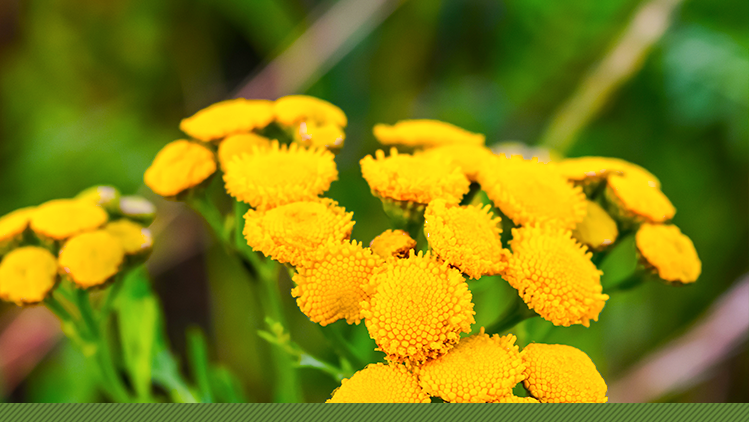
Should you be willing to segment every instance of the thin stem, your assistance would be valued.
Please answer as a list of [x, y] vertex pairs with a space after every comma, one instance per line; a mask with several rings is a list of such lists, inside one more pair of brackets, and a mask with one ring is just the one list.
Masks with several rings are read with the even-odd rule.
[[325, 337], [331, 344], [336, 352], [341, 357], [349, 361], [352, 366], [356, 368], [363, 368], [367, 362], [364, 362], [355, 352], [355, 350], [349, 342], [344, 338], [337, 326], [329, 326], [327, 327], [319, 327]]
[[226, 228], [223, 214], [218, 209], [212, 201], [204, 193], [200, 193], [188, 198], [186, 202], [197, 212], [202, 215], [213, 231], [222, 242], [223, 244], [228, 245], [232, 244], [229, 234]]
[[534, 311], [530, 310], [518, 296], [513, 304], [497, 322], [486, 328], [486, 332], [491, 333], [501, 333], [508, 330], [523, 321], [537, 315]]
[[603, 292], [610, 295], [617, 292], [627, 291], [641, 285], [645, 278], [641, 272], [636, 270], [629, 276], [612, 286], [608, 286]]

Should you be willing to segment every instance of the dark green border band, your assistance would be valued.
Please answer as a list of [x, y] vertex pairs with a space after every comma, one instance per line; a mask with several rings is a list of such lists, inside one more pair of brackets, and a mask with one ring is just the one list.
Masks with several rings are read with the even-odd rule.
[[703, 421], [715, 422], [732, 421], [749, 422], [749, 404], [612, 404], [596, 405], [480, 404], [410, 405], [388, 404], [364, 404], [342, 405], [320, 404], [195, 404], [191, 405], [159, 404], [0, 404], [0, 422], [33, 421], [71, 422], [104, 421], [108, 422], [153, 420], [161, 422], [206, 421], [226, 422], [239, 421], [348, 421], [406, 421], [451, 422], [459, 420], [468, 420], [472, 422], [517, 420], [537, 422], [567, 420], [579, 422], [592, 421], [682, 422]]

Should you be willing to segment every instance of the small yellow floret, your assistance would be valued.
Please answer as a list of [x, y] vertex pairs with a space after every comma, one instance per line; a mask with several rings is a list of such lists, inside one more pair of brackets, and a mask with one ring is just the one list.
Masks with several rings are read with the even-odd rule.
[[166, 145], [156, 156], [153, 162], [144, 175], [144, 183], [156, 193], [164, 197], [172, 197], [203, 182], [215, 172], [217, 168], [213, 152], [204, 146], [185, 140], [177, 140]]
[[568, 326], [574, 324], [581, 324], [587, 327], [591, 319], [596, 321], [608, 298], [602, 291], [600, 280], [601, 272], [590, 260], [591, 255], [585, 247], [575, 242], [569, 231], [547, 227], [528, 226], [513, 230], [513, 238], [510, 242], [512, 253], [504, 278], [516, 289], [527, 305], [545, 319], [557, 325]]
[[357, 372], [349, 379], [343, 379], [340, 387], [333, 391], [332, 396], [326, 403], [429, 403], [430, 399], [419, 386], [416, 377], [412, 374], [402, 365], [377, 363], [369, 365], [365, 368]]
[[222, 169], [226, 170], [226, 165], [236, 156], [241, 156], [242, 153], [246, 153], [251, 154], [254, 150], [255, 146], [262, 148], [270, 146], [271, 140], [262, 136], [252, 133], [242, 133], [229, 136], [220, 142], [218, 149], [218, 159]]
[[417, 242], [404, 230], [387, 230], [371, 240], [369, 248], [377, 255], [385, 259], [393, 257], [400, 258], [404, 258], [408, 256], [409, 252], [415, 248]]
[[55, 285], [57, 272], [57, 259], [46, 249], [34, 246], [27, 246], [15, 249], [6, 255], [0, 263], [0, 297], [4, 300], [14, 302], [19, 305], [39, 303], [43, 300]]
[[319, 148], [308, 149], [295, 144], [279, 146], [278, 141], [273, 141], [270, 148], [254, 148], [252, 154], [243, 154], [226, 163], [224, 178], [226, 190], [229, 194], [259, 210], [265, 210], [294, 202], [313, 200], [328, 189], [331, 183], [339, 177], [333, 155], [330, 151]]
[[294, 140], [304, 146], [313, 147], [322, 147], [335, 150], [342, 148], [345, 140], [345, 134], [340, 126], [333, 124], [317, 125], [311, 122], [302, 122], [295, 134]]
[[180, 124], [180, 129], [185, 133], [197, 139], [204, 141], [209, 141], [222, 138], [232, 134], [249, 132], [257, 129], [261, 129], [268, 125], [273, 119], [273, 102], [266, 100], [249, 100], [241, 98], [219, 102], [199, 111], [191, 117], [183, 119]]
[[324, 244], [330, 241], [340, 242], [349, 238], [354, 224], [352, 220], [353, 213], [348, 213], [334, 201], [325, 198], [318, 201], [295, 202], [290, 204], [280, 206], [264, 212], [249, 210], [245, 216], [245, 226], [243, 232], [249, 246], [282, 263], [289, 263], [294, 266], [298, 266], [313, 259], [315, 251]]
[[456, 403], [487, 403], [512, 394], [513, 387], [523, 380], [524, 366], [521, 359], [515, 336], [511, 334], [501, 337], [496, 334], [492, 336], [485, 334], [482, 328], [479, 334], [461, 339], [458, 344], [444, 355], [421, 366], [419, 370], [420, 385], [429, 395], [441, 397], [445, 401]]
[[402, 145], [418, 147], [425, 146], [434, 146], [454, 144], [485, 145], [485, 135], [473, 133], [449, 123], [436, 120], [424, 119], [398, 121], [395, 125], [379, 124], [375, 125], [373, 131], [376, 138], [382, 145]]
[[122, 219], [108, 223], [103, 229], [118, 239], [127, 255], [134, 255], [150, 251], [153, 245], [153, 239], [151, 231], [137, 223], [127, 219]]
[[290, 95], [277, 99], [273, 105], [273, 110], [276, 121], [287, 126], [294, 126], [302, 122], [311, 122], [319, 126], [329, 124], [334, 124], [340, 127], [347, 127], [347, 119], [345, 113], [338, 107], [324, 100], [309, 96], [303, 95]]
[[455, 206], [448, 204], [443, 200], [437, 199], [428, 205], [425, 212], [425, 222], [424, 231], [431, 248], [440, 258], [459, 269], [473, 279], [477, 279], [484, 275], [495, 275], [504, 270], [510, 252], [503, 248], [500, 239], [501, 230], [499, 217], [494, 217], [490, 210], [491, 206], [487, 205], [482, 208], [477, 206]]
[[486, 163], [479, 173], [478, 180], [482, 188], [498, 208], [518, 225], [546, 223], [565, 228], [573, 229], [577, 223], [583, 220], [586, 212], [585, 196], [580, 187], [575, 187], [565, 179], [548, 164], [539, 163], [537, 159], [524, 160], [519, 156], [513, 156], [510, 160], [501, 155]]
[[471, 181], [477, 181], [478, 174], [487, 161], [494, 158], [494, 153], [489, 149], [482, 145], [464, 144], [451, 144], [428, 149], [422, 153], [428, 156], [437, 156], [446, 158], [452, 161], [455, 165], [460, 167], [465, 176]]
[[565, 177], [569, 180], [579, 182], [590, 180], [599, 180], [615, 174], [643, 178], [648, 181], [651, 186], [660, 188], [660, 181], [654, 175], [638, 165], [616, 158], [589, 156], [588, 157], [570, 158], [554, 163], [554, 167]]
[[696, 281], [700, 274], [702, 265], [694, 246], [693, 242], [674, 225], [665, 225], [643, 224], [636, 233], [636, 240], [637, 248], [644, 259], [657, 273], [662, 280], [678, 283], [690, 283]]
[[623, 215], [641, 221], [660, 223], [670, 220], [674, 215], [676, 211], [669, 199], [663, 194], [659, 188], [653, 186], [645, 179], [639, 176], [625, 176], [613, 175], [608, 178], [608, 184], [606, 192], [607, 196], [621, 211]]
[[31, 217], [30, 226], [34, 232], [45, 237], [57, 240], [61, 240], [82, 232], [96, 229], [108, 221], [108, 215], [101, 207], [88, 202], [68, 199], [61, 199], [47, 202], [38, 207]]
[[349, 324], [358, 324], [362, 318], [360, 302], [369, 300], [369, 296], [362, 287], [370, 278], [377, 267], [383, 263], [382, 259], [356, 241], [348, 242], [331, 241], [318, 249], [308, 265], [298, 268], [299, 272], [292, 279], [298, 286], [291, 290], [292, 296], [296, 297], [299, 309], [313, 321], [323, 326], [344, 318]]
[[75, 236], [68, 240], [60, 251], [59, 260], [59, 265], [62, 273], [67, 274], [74, 283], [81, 287], [86, 288], [102, 284], [118, 273], [125, 256], [125, 252], [119, 240], [105, 230], [98, 230], [93, 232], [85, 233]]
[[617, 238], [618, 234], [617, 224], [602, 207], [595, 202], [591, 201], [587, 201], [587, 212], [586, 216], [582, 222], [578, 223], [573, 233], [573, 237], [593, 250], [602, 250], [615, 242]]
[[579, 349], [565, 345], [531, 343], [520, 353], [526, 367], [524, 385], [531, 395], [543, 403], [604, 403], [609, 400], [606, 396], [607, 388], [606, 384], [589, 357]]
[[422, 155], [417, 156], [405, 154], [400, 154], [393, 148], [390, 156], [386, 158], [383, 150], [378, 150], [374, 159], [370, 154], [360, 161], [363, 176], [367, 181], [373, 193], [382, 198], [426, 204], [435, 199], [441, 198], [453, 203], [458, 203], [469, 190], [470, 181], [463, 175], [459, 168], [452, 165], [450, 161], [441, 157], [429, 157]]
[[0, 245], [2, 245], [17, 239], [26, 229], [29, 225], [30, 220], [36, 209], [36, 207], [26, 207], [11, 212], [0, 218]]
[[460, 272], [437, 260], [429, 254], [424, 255], [412, 253], [407, 259], [390, 260], [371, 278], [365, 289], [371, 296], [370, 302], [362, 302], [362, 313], [371, 338], [375, 340], [380, 350], [387, 354], [390, 361], [416, 363], [440, 356], [449, 350], [459, 339], [460, 332], [469, 332], [471, 325], [475, 322], [471, 292]]

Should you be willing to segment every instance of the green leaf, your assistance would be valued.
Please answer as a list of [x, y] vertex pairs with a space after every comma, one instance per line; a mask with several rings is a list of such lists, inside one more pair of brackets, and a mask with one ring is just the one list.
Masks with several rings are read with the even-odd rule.
[[187, 342], [189, 363], [192, 374], [196, 381], [198, 388], [201, 401], [205, 403], [212, 403], [214, 400], [209, 374], [209, 367], [207, 346], [205, 336], [199, 328], [192, 327], [187, 330]]

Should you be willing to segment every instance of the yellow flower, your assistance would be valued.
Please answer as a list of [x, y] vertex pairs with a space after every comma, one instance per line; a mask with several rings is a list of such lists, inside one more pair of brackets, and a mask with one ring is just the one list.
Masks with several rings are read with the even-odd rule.
[[241, 154], [246, 153], [250, 154], [254, 151], [254, 147], [257, 146], [261, 148], [269, 147], [271, 143], [270, 139], [264, 137], [253, 133], [243, 133], [229, 136], [220, 142], [218, 149], [218, 159], [222, 169], [225, 170], [228, 163], [236, 156], [241, 156]]
[[458, 270], [451, 268], [445, 263], [441, 263], [429, 254], [415, 255], [412, 251], [408, 259], [390, 260], [373, 276], [365, 287], [371, 298], [369, 302], [362, 302], [362, 311], [369, 334], [376, 342], [380, 350], [386, 353], [391, 361], [416, 363], [440, 356], [449, 350], [458, 340], [461, 332], [469, 332], [474, 320], [472, 297], [465, 280]]
[[353, 213], [348, 213], [334, 201], [324, 198], [317, 201], [296, 202], [280, 206], [264, 212], [260, 211], [249, 210], [245, 216], [245, 226], [243, 232], [249, 246], [282, 263], [289, 263], [294, 266], [303, 264], [313, 257], [316, 250], [329, 241], [341, 242], [348, 239], [354, 224], [352, 220]]
[[249, 132], [257, 129], [261, 129], [268, 125], [273, 119], [273, 102], [266, 100], [249, 100], [241, 98], [219, 102], [199, 111], [194, 115], [181, 121], [180, 128], [184, 133], [202, 141], [209, 141], [222, 138], [232, 134]]
[[115, 187], [111, 186], [102, 185], [100, 186], [95, 186], [88, 188], [76, 195], [75, 199], [87, 201], [111, 211], [116, 211], [118, 207], [119, 201], [121, 196], [119, 191]]
[[60, 199], [47, 202], [38, 207], [31, 217], [30, 226], [34, 232], [47, 238], [61, 240], [82, 232], [96, 229], [108, 221], [108, 215], [101, 207], [84, 201], [68, 199]]
[[606, 384], [589, 357], [582, 351], [573, 347], [565, 345], [532, 343], [524, 348], [521, 355], [526, 367], [524, 385], [531, 395], [543, 403], [604, 403], [608, 400], [606, 396], [607, 388]]
[[346, 127], [347, 123], [347, 119], [345, 113], [338, 107], [326, 101], [314, 97], [302, 95], [290, 95], [277, 99], [273, 105], [273, 110], [276, 120], [283, 125], [290, 126], [294, 126], [302, 122], [311, 122], [319, 126], [325, 125], [330, 123], [342, 127]]
[[658, 187], [654, 187], [648, 180], [639, 176], [625, 176], [613, 175], [608, 178], [608, 185], [606, 191], [606, 196], [617, 208], [621, 212], [623, 217], [630, 218], [635, 220], [656, 223], [661, 223], [670, 220], [674, 215], [676, 211], [669, 199], [662, 193]]
[[493, 217], [490, 204], [482, 208], [477, 206], [452, 206], [439, 198], [428, 205], [425, 212], [425, 222], [424, 231], [430, 246], [439, 257], [459, 269], [473, 279], [477, 279], [484, 275], [495, 275], [504, 270], [509, 254], [507, 250], [503, 249], [500, 239], [501, 230], [499, 217]]
[[590, 157], [569, 158], [552, 164], [562, 175], [569, 180], [577, 182], [582, 182], [588, 180], [599, 180], [615, 174], [643, 178], [649, 182], [652, 187], [660, 188], [660, 181], [654, 175], [638, 165], [616, 158], [588, 156]]
[[494, 401], [491, 401], [491, 403], [520, 403], [518, 404], [527, 403], [540, 403], [538, 400], [532, 397], [520, 397], [513, 395], [508, 395], [510, 396], [505, 396], [498, 399]]
[[333, 124], [317, 125], [311, 122], [302, 122], [295, 134], [295, 141], [307, 147], [322, 147], [334, 150], [342, 148], [345, 140], [345, 134], [340, 126]]
[[5, 246], [15, 243], [14, 241], [19, 239], [29, 225], [30, 219], [36, 209], [35, 207], [26, 207], [11, 212], [0, 218], [0, 253], [2, 253]]
[[462, 174], [459, 168], [452, 166], [449, 160], [439, 157], [431, 157], [400, 154], [393, 147], [390, 157], [386, 157], [382, 150], [376, 151], [376, 159], [369, 155], [363, 158], [360, 162], [363, 176], [367, 181], [373, 193], [382, 198], [387, 198], [399, 201], [408, 201], [426, 204], [437, 198], [442, 198], [450, 202], [458, 203], [469, 190], [470, 181]]
[[332, 153], [323, 149], [308, 149], [295, 144], [279, 146], [278, 141], [273, 141], [270, 148], [259, 149], [255, 146], [252, 154], [243, 154], [226, 163], [224, 178], [226, 190], [229, 194], [259, 210], [264, 210], [299, 201], [311, 201], [328, 189], [333, 180], [337, 180], [338, 174]]
[[482, 328], [479, 334], [461, 339], [458, 344], [444, 355], [421, 366], [418, 373], [421, 387], [430, 395], [440, 397], [445, 401], [457, 403], [483, 403], [493, 401], [511, 395], [514, 386], [523, 380], [523, 373], [525, 369], [520, 356], [515, 336], [511, 334], [501, 337], [496, 334], [492, 336], [485, 334]]
[[382, 145], [403, 145], [416, 147], [455, 144], [484, 145], [485, 141], [485, 135], [470, 132], [449, 123], [436, 120], [422, 119], [418, 120], [406, 120], [400, 121], [393, 125], [381, 124], [374, 125], [374, 135]]
[[616, 223], [602, 207], [595, 202], [591, 201], [587, 201], [587, 212], [586, 216], [582, 222], [578, 223], [573, 233], [573, 237], [593, 250], [601, 250], [612, 244], [617, 239], [618, 231]]
[[126, 219], [122, 219], [108, 223], [103, 229], [119, 240], [124, 250], [127, 255], [135, 255], [151, 251], [153, 244], [153, 238], [150, 231], [139, 224]]
[[466, 144], [450, 144], [424, 150], [423, 154], [429, 156], [437, 156], [446, 158], [452, 161], [455, 165], [459, 166], [466, 177], [471, 181], [476, 181], [479, 173], [483, 165], [489, 160], [494, 159], [494, 153], [490, 150], [482, 145]]
[[156, 193], [164, 197], [173, 197], [186, 190], [202, 183], [216, 171], [216, 165], [214, 153], [204, 146], [185, 140], [177, 140], [166, 145], [156, 156], [153, 162], [144, 175], [145, 184]]
[[349, 379], [343, 379], [341, 385], [332, 393], [332, 397], [326, 403], [429, 403], [430, 399], [419, 387], [416, 377], [412, 374], [402, 365], [375, 363], [357, 372]]
[[510, 242], [512, 253], [504, 278], [516, 289], [527, 305], [545, 319], [557, 325], [581, 324], [587, 327], [591, 319], [596, 321], [608, 298], [602, 291], [600, 280], [601, 273], [590, 260], [591, 255], [585, 247], [576, 243], [569, 231], [541, 226], [528, 226], [513, 230], [513, 238]]
[[57, 261], [53, 255], [44, 248], [33, 246], [26, 246], [15, 249], [6, 255], [0, 263], [0, 298], [7, 301], [12, 301], [19, 305], [39, 303], [43, 300], [55, 285], [57, 272]]
[[299, 272], [292, 279], [298, 286], [291, 290], [292, 296], [296, 297], [299, 309], [313, 321], [323, 326], [345, 318], [348, 324], [359, 323], [362, 317], [360, 302], [370, 300], [362, 286], [366, 283], [383, 260], [355, 241], [350, 242], [330, 241], [318, 249], [312, 260], [306, 265], [298, 268]]
[[387, 259], [392, 257], [401, 258], [408, 257], [409, 251], [413, 250], [416, 245], [416, 241], [410, 237], [408, 233], [402, 230], [387, 230], [372, 240], [369, 247], [374, 253], [382, 258]]
[[124, 260], [125, 252], [119, 240], [108, 232], [103, 230], [80, 234], [69, 239], [60, 251], [59, 260], [60, 269], [65, 274], [79, 287], [86, 288], [103, 284], [119, 272], [120, 267]]
[[661, 279], [669, 282], [680, 283], [690, 283], [696, 281], [701, 272], [701, 263], [692, 241], [681, 232], [679, 228], [673, 225], [646, 224], [641, 225], [636, 234], [636, 244], [642, 258], [647, 262], [648, 266], [652, 267]]
[[518, 225], [541, 223], [547, 223], [572, 230], [584, 218], [586, 211], [585, 197], [580, 187], [574, 187], [550, 166], [539, 162], [535, 159], [526, 161], [519, 156], [513, 156], [510, 160], [501, 155], [484, 165], [479, 174], [478, 180], [483, 189], [498, 208]]

